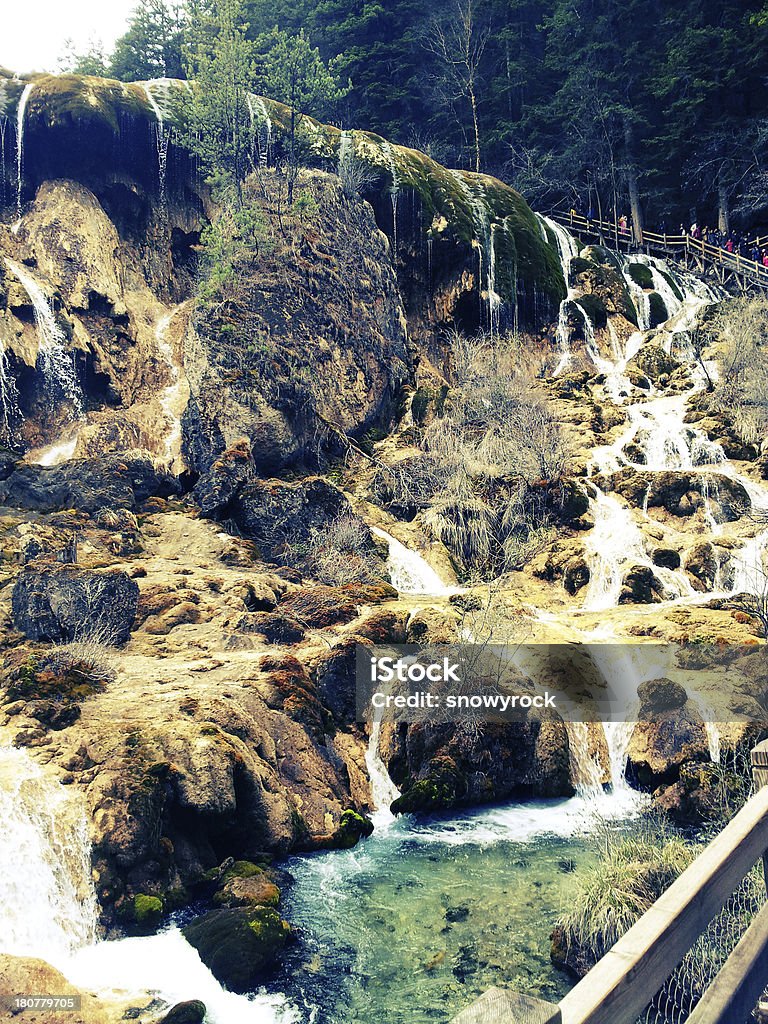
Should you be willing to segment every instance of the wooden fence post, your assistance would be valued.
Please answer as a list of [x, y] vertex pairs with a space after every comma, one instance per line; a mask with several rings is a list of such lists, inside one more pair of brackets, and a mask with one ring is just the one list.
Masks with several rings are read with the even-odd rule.
[[[755, 790], [758, 790], [768, 786], [768, 739], [756, 745], [751, 752], [752, 777]], [[768, 850], [762, 855], [765, 884], [768, 893]]]

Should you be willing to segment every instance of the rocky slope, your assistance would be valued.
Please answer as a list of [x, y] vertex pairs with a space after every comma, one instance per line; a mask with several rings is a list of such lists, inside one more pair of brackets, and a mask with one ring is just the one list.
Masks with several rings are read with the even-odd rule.
[[[354, 721], [354, 655], [356, 644], [448, 642], [469, 635], [505, 640], [755, 645], [759, 624], [737, 600], [762, 559], [765, 459], [706, 398], [689, 334], [716, 294], [640, 256], [624, 262], [600, 247], [581, 248], [498, 181], [447, 169], [368, 133], [302, 122], [313, 165], [300, 178], [311, 212], [287, 216], [264, 202], [262, 245], [243, 262], [225, 303], [197, 300], [194, 272], [203, 225], [216, 212], [169, 128], [183, 119], [184, 87], [173, 81], [132, 86], [66, 76], [0, 77], [0, 116], [18, 127], [5, 135], [2, 169], [6, 216], [0, 228], [0, 639], [3, 735], [85, 799], [101, 924], [108, 934], [151, 931], [181, 907], [202, 905], [214, 915], [186, 936], [218, 972], [253, 963], [225, 978], [232, 988], [253, 988], [291, 936], [277, 908], [281, 879], [272, 862], [288, 852], [350, 846], [369, 832], [382, 756], [402, 792], [395, 810], [420, 812], [517, 797], [562, 796], [629, 777], [681, 821], [719, 811], [710, 768], [715, 741], [732, 752], [759, 737], [768, 704], [767, 676], [743, 649], [732, 667], [733, 690], [691, 693], [661, 676], [652, 689], [667, 702], [663, 715], [618, 735], [594, 723], [580, 732], [555, 714], [480, 730], [388, 723], [372, 747], [369, 729]], [[535, 413], [520, 459], [511, 468], [477, 445], [459, 472], [437, 477], [442, 520], [409, 484], [463, 404], [446, 328], [479, 328], [523, 376]], [[476, 585], [456, 523], [505, 522], [519, 495], [547, 525], [539, 534], [526, 518], [512, 538], [525, 552], [493, 586]], [[285, 108], [253, 97], [254, 145], [271, 162], [285, 133]], [[568, 459], [554, 480], [522, 463], [555, 423]], [[496, 392], [469, 411], [467, 434], [503, 394]], [[347, 187], [354, 166], [364, 168], [362, 190]], [[601, 687], [615, 665], [594, 676]]]

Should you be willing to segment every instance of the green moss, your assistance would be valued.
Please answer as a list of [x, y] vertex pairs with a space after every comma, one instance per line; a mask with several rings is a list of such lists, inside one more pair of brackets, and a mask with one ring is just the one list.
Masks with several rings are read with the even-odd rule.
[[588, 260], [580, 257], [573, 257], [570, 264], [570, 270], [573, 275], [578, 275], [594, 268], [594, 264]]
[[136, 894], [133, 900], [133, 914], [136, 924], [147, 927], [156, 925], [162, 917], [164, 906], [163, 901], [160, 897], [143, 894]]
[[671, 275], [663, 269], [657, 268], [657, 272], [662, 276], [667, 283], [677, 299], [682, 302], [684, 298], [683, 294]]
[[371, 835], [374, 827], [370, 820], [352, 809], [346, 809], [341, 816], [339, 825], [334, 835], [333, 845], [340, 848], [350, 848], [355, 846], [360, 839]]
[[607, 311], [604, 303], [598, 296], [591, 294], [584, 294], [578, 300], [578, 305], [586, 313], [594, 327], [599, 329], [605, 327], [607, 323]]
[[640, 263], [630, 262], [626, 268], [629, 275], [636, 284], [642, 288], [648, 290], [652, 290], [654, 286], [652, 271], [648, 265]]
[[662, 296], [656, 291], [650, 293], [649, 297], [650, 315], [650, 327], [654, 328], [665, 322], [669, 318], [669, 314]]

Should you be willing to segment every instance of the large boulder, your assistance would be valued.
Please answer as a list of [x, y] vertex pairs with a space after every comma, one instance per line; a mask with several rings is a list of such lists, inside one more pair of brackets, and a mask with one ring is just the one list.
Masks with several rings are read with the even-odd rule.
[[35, 511], [47, 512], [74, 508], [91, 513], [106, 507], [135, 510], [150, 497], [168, 497], [180, 493], [179, 483], [167, 470], [159, 469], [147, 454], [123, 458], [112, 456], [67, 462], [53, 467], [25, 464], [18, 466], [0, 485], [0, 504]]
[[262, 983], [276, 966], [292, 934], [290, 927], [272, 907], [256, 906], [257, 907], [215, 910], [201, 916], [183, 928], [184, 937], [198, 952], [201, 959], [221, 984], [236, 992], [247, 992]]
[[677, 780], [683, 765], [692, 762], [709, 761], [709, 746], [705, 726], [700, 714], [681, 685], [669, 679], [658, 679], [641, 683], [638, 689], [640, 704], [639, 719], [632, 734], [627, 754], [627, 776], [641, 788], [654, 789]]
[[425, 812], [496, 801], [514, 796], [549, 797], [572, 795], [568, 737], [565, 725], [558, 716], [537, 717], [532, 714], [523, 722], [455, 722], [441, 724], [415, 723], [390, 732], [389, 748], [382, 752], [394, 780], [401, 786], [402, 796], [391, 805], [396, 813]]
[[283, 551], [286, 544], [305, 545], [314, 531], [320, 531], [342, 515], [353, 516], [348, 500], [340, 490], [322, 477], [309, 477], [294, 484], [275, 479], [254, 481], [240, 491], [232, 506], [233, 517], [244, 533], [255, 541], [265, 559], [274, 559]]
[[128, 640], [137, 610], [139, 594], [138, 584], [125, 573], [117, 570], [103, 571], [86, 570], [70, 565], [32, 562], [23, 568], [15, 584], [12, 595], [12, 612], [14, 625], [31, 639], [55, 642], [92, 638], [111, 645], [122, 644]]

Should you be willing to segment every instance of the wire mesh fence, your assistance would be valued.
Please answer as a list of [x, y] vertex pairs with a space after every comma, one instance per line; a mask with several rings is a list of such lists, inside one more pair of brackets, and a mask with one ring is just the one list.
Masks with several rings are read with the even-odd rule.
[[[716, 976], [766, 901], [766, 887], [761, 863], [753, 868], [697, 941], [639, 1019], [636, 1024], [684, 1024], [705, 992]], [[728, 1024], [748, 1024], [748, 1021], [733, 1021]], [[750, 1024], [762, 1019], [754, 1014]]]

